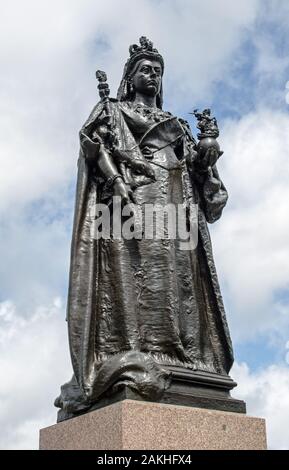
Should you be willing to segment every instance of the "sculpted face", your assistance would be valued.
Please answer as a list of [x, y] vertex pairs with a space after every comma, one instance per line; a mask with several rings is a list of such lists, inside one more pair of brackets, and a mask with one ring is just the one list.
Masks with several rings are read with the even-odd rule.
[[132, 83], [136, 92], [146, 95], [152, 96], [156, 96], [160, 91], [161, 87], [162, 75], [162, 68], [160, 62], [151, 60], [142, 60], [132, 78]]

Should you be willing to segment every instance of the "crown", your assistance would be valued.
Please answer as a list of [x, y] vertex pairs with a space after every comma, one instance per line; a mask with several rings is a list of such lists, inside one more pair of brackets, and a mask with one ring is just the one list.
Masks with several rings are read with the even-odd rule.
[[136, 44], [131, 45], [129, 49], [130, 55], [131, 57], [135, 55], [136, 54], [146, 52], [152, 52], [158, 54], [158, 50], [154, 48], [153, 47], [153, 42], [144, 36], [142, 36], [139, 40], [140, 46]]

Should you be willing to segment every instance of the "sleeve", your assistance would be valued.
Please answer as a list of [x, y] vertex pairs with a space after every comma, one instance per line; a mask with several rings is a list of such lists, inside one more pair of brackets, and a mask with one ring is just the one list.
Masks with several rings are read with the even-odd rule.
[[221, 216], [224, 208], [227, 203], [228, 199], [228, 194], [226, 189], [223, 183], [220, 179], [216, 164], [207, 174], [203, 183], [199, 190], [200, 195], [205, 216], [208, 223], [213, 223], [218, 220]]
[[95, 159], [99, 152], [101, 144], [101, 139], [98, 135], [96, 131], [97, 125], [103, 121], [102, 117], [104, 109], [103, 103], [99, 102], [93, 109], [89, 117], [85, 123], [82, 127], [79, 133], [80, 142], [81, 154], [84, 158], [88, 164], [95, 162]]

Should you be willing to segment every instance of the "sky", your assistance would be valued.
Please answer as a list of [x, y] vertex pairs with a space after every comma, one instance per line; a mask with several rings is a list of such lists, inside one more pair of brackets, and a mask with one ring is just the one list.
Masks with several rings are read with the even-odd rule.
[[0, 42], [0, 241], [1, 262], [0, 267], [0, 442], [0, 449], [38, 449], [38, 429], [56, 423], [56, 411], [52, 404], [61, 386], [72, 375], [65, 319], [70, 247], [78, 153], [78, 132], [98, 98], [94, 71], [101, 68], [107, 72], [112, 96], [116, 94], [130, 45], [146, 34], [165, 58], [164, 93], [164, 108], [189, 121], [196, 135], [195, 121], [188, 113], [197, 108], [211, 107], [218, 120], [221, 133], [219, 141], [224, 152], [219, 162], [219, 171], [229, 193], [229, 201], [220, 221], [210, 227], [216, 263], [235, 352], [235, 363], [230, 375], [239, 383], [232, 395], [246, 401], [249, 415], [266, 418], [269, 449], [289, 449], [289, 223], [288, 212], [289, 190], [289, 2], [285, 0], [201, 0], [38, 0], [0, 0], [1, 13]]

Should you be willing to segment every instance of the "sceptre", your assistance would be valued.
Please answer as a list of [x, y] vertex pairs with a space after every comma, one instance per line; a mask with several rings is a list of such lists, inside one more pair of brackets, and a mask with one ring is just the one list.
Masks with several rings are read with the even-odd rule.
[[96, 73], [96, 77], [99, 83], [98, 85], [99, 95], [102, 102], [103, 102], [105, 114], [104, 119], [107, 127], [106, 138], [108, 142], [110, 148], [113, 152], [114, 156], [119, 159], [120, 169], [125, 176], [127, 174], [126, 169], [124, 164], [125, 162], [138, 173], [143, 174], [150, 178], [155, 179], [153, 171], [149, 165], [145, 160], [140, 160], [132, 158], [129, 150], [123, 151], [118, 148], [118, 140], [114, 131], [113, 113], [112, 112], [109, 96], [111, 91], [107, 82], [107, 76], [104, 71], [98, 70]]
[[110, 90], [109, 86], [107, 82], [107, 76], [104, 71], [98, 70], [96, 73], [96, 78], [98, 81], [98, 86], [99, 94], [100, 98], [104, 105], [104, 109], [105, 113], [104, 119], [108, 129], [107, 137], [110, 145], [112, 147], [117, 144], [116, 136], [113, 130], [113, 122], [112, 113], [109, 96], [110, 94]]

